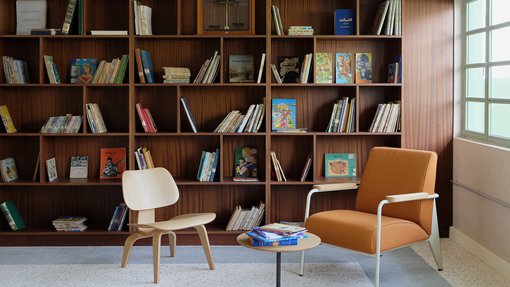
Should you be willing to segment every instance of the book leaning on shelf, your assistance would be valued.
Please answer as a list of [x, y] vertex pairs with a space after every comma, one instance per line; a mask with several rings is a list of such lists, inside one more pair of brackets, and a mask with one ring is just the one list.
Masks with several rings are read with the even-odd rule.
[[128, 212], [129, 210], [126, 204], [125, 203], [121, 203], [117, 206], [116, 206], [115, 210], [109, 225], [108, 227], [108, 231], [122, 231], [122, 228]]
[[376, 35], [402, 35], [402, 0], [388, 0], [383, 2], [378, 6], [375, 19], [373, 25], [372, 29], [372, 33]]
[[230, 112], [223, 120], [214, 131], [216, 133], [254, 133], [258, 132], [262, 124], [264, 118], [265, 110], [265, 104], [252, 104], [244, 116], [237, 110]]
[[141, 103], [137, 103], [136, 106], [137, 113], [145, 133], [156, 133], [158, 130], [149, 109], [148, 108], [144, 108]]
[[213, 56], [209, 59], [205, 60], [194, 81], [194, 83], [214, 83], [215, 80], [217, 76], [220, 66], [221, 55], [220, 55], [218, 51], [215, 51]]
[[333, 133], [340, 132], [345, 132], [349, 133], [351, 132], [355, 132], [355, 123], [356, 115], [355, 117], [356, 105], [356, 99], [352, 98], [349, 103], [349, 97], [345, 97], [341, 100], [339, 100], [334, 104], [330, 119], [326, 132]]
[[106, 133], [107, 131], [101, 112], [97, 103], [87, 103], [86, 106], [87, 119], [92, 132], [95, 133]]
[[43, 57], [45, 66], [47, 73], [48, 79], [51, 84], [60, 84], [61, 82], [57, 69], [56, 65], [54, 62], [53, 56], [45, 55]]
[[22, 60], [16, 59], [12, 57], [7, 56], [3, 56], [2, 59], [5, 79], [7, 84], [26, 84], [30, 83], [30, 79], [29, 74], [27, 62]]
[[140, 79], [140, 83], [147, 83], [152, 84], [150, 83], [155, 83], [153, 63], [152, 61], [150, 52], [142, 49], [136, 48], [135, 51], [135, 58], [137, 66], [139, 79]]
[[214, 182], [215, 177], [217, 173], [219, 160], [219, 149], [215, 149], [217, 151], [213, 152], [202, 151], [200, 163], [196, 178], [201, 182]]
[[258, 206], [254, 206], [250, 209], [243, 209], [240, 205], [236, 206], [226, 227], [226, 231], [247, 230], [252, 230], [254, 227], [259, 226], [263, 218], [265, 209], [265, 204], [261, 201]]
[[0, 116], [2, 120], [4, 129], [8, 133], [16, 133], [17, 131], [17, 129], [15, 127], [12, 119], [7, 106], [5, 105], [1, 105], [0, 108]]
[[100, 62], [91, 81], [89, 81], [93, 84], [121, 84], [123, 83], [128, 63], [128, 55], [123, 54], [120, 59], [116, 58], [109, 62], [105, 60], [100, 61]]
[[68, 114], [65, 116], [61, 116], [49, 117], [45, 123], [42, 127], [39, 133], [47, 133], [51, 134], [62, 133], [78, 133], [81, 127], [82, 123], [82, 116], [73, 116], [72, 114]]
[[273, 5], [272, 6], [272, 17], [275, 29], [276, 35], [285, 35], [283, 26], [281, 18], [279, 9], [277, 6]]
[[186, 98], [184, 97], [181, 98], [182, 107], [186, 115], [186, 117], [188, 120], [188, 122], [192, 129], [194, 133], [197, 133], [199, 130], [195, 117], [194, 117], [189, 104]]
[[8, 182], [14, 181], [18, 179], [18, 174], [15, 159], [11, 157], [0, 160], [0, 165], [1, 181]]
[[401, 109], [401, 105], [399, 100], [394, 102], [383, 104], [379, 104], [371, 125], [368, 132], [384, 132], [388, 133], [400, 131]]
[[150, 150], [146, 147], [139, 147], [134, 151], [135, 155], [135, 159], [139, 170], [143, 170], [153, 168], [155, 167], [153, 161], [152, 156]]
[[279, 161], [277, 158], [276, 153], [273, 151], [271, 151], [270, 154], [273, 165], [274, 171], [278, 182], [284, 181], [288, 181], [286, 177]]
[[3, 213], [9, 225], [13, 231], [14, 231], [25, 228], [26, 227], [22, 217], [21, 216], [15, 204], [12, 200], [8, 200], [0, 204], [0, 209]]
[[152, 8], [146, 5], [139, 3], [141, 1], [134, 1], [134, 7], [135, 27], [135, 31], [136, 35], [152, 35]]

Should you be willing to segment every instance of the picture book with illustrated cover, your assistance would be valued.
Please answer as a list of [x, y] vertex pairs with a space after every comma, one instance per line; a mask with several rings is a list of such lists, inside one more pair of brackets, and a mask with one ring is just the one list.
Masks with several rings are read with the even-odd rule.
[[56, 161], [54, 157], [53, 158], [46, 160], [46, 168], [48, 176], [48, 181], [51, 182], [57, 179], [58, 177], [58, 175], [56, 165]]
[[253, 55], [229, 55], [229, 82], [234, 83], [254, 83], [254, 59]]
[[370, 53], [356, 53], [356, 83], [372, 83], [372, 54]]
[[300, 83], [300, 58], [297, 56], [278, 56], [278, 72], [283, 83]]
[[126, 170], [126, 148], [101, 148], [100, 153], [100, 179], [119, 179], [122, 177], [122, 173]]
[[272, 130], [276, 131], [280, 129], [296, 129], [296, 99], [272, 99]]
[[96, 71], [97, 67], [97, 59], [78, 58], [76, 59], [71, 59], [70, 62], [69, 77], [70, 75], [70, 83], [82, 83], [86, 84], [91, 83]]
[[352, 177], [356, 176], [356, 157], [354, 153], [325, 153], [325, 177]]
[[258, 181], [257, 168], [257, 149], [253, 147], [246, 146], [242, 147], [236, 147], [234, 151], [234, 174], [233, 181]]
[[88, 176], [88, 156], [84, 155], [85, 156], [72, 156], [70, 160], [70, 173], [69, 178], [87, 178]]
[[0, 108], [0, 116], [2, 120], [4, 127], [5, 131], [8, 133], [16, 133], [17, 131], [15, 127], [10, 114], [7, 106], [5, 105], [1, 105]]
[[333, 74], [332, 61], [333, 61], [331, 53], [316, 53], [316, 61], [315, 65], [316, 73], [315, 83], [325, 84], [332, 83], [333, 83]]
[[352, 62], [352, 58], [353, 58], [351, 53], [336, 53], [336, 83], [339, 84], [351, 84], [353, 83]]
[[3, 182], [10, 182], [15, 180], [18, 179], [18, 175], [16, 165], [14, 158], [10, 157], [0, 161], [0, 170]]

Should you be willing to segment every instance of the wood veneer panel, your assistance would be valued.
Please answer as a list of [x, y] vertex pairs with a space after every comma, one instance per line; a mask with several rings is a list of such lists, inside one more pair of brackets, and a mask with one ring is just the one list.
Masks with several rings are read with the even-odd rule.
[[[90, 30], [128, 30], [129, 26], [129, 1], [123, 0], [87, 0], [86, 13], [87, 21], [86, 34], [90, 34]], [[157, 22], [153, 23], [153, 27], [160, 27], [155, 25], [160, 23]], [[156, 21], [160, 18], [153, 17]], [[153, 11], [153, 13], [159, 13], [159, 11]]]
[[359, 132], [368, 132], [376, 113], [379, 104], [382, 104], [401, 100], [401, 87], [359, 87], [360, 95], [358, 99], [359, 127]]
[[361, 35], [372, 35], [372, 30], [376, 17], [378, 5], [385, 1], [363, 0], [358, 0], [359, 4], [359, 20], [360, 28], [359, 30]]
[[336, 87], [326, 86], [323, 87], [315, 86], [300, 87], [278, 86], [272, 89], [271, 94], [272, 99], [283, 98], [287, 98], [296, 99], [296, 124], [298, 128], [305, 128], [311, 132], [324, 132], [327, 128], [335, 101], [342, 99], [344, 97], [352, 98], [356, 96], [356, 88], [352, 86], [340, 86]]
[[236, 147], [243, 147], [248, 146], [257, 148], [257, 172], [259, 181], [264, 181], [266, 168], [270, 168], [266, 164], [265, 137], [261, 136], [252, 136], [247, 135], [243, 136], [223, 136], [223, 148], [222, 152], [223, 166], [223, 173], [225, 181], [231, 181], [231, 179], [234, 175], [234, 153]]
[[16, 167], [18, 174], [20, 180], [31, 180], [35, 170], [38, 155], [39, 151], [39, 137], [0, 137], [0, 159], [4, 159], [9, 157], [13, 157], [16, 162]]
[[[266, 53], [266, 43], [265, 39], [255, 38], [250, 39], [242, 38], [236, 38], [232, 39], [228, 38], [224, 38], [224, 49], [223, 53], [224, 69], [223, 73], [224, 77], [224, 82], [229, 82], [229, 61], [230, 55], [252, 55], [254, 58], [254, 83], [256, 83], [258, 75], [262, 53]], [[261, 81], [263, 84], [264, 82], [265, 76], [264, 72]]]
[[18, 132], [27, 133], [38, 133], [46, 121], [49, 116], [62, 116], [68, 113], [75, 115], [83, 115], [82, 102], [82, 91], [81, 87], [29, 87], [17, 86], [15, 87], [4, 87], [0, 88], [0, 103], [8, 106], [11, 117]]
[[192, 35], [197, 34], [197, 17], [196, 19], [197, 11], [197, 0], [181, 0], [181, 11], [182, 15], [181, 20], [182, 18], [181, 29], [182, 29], [181, 34], [184, 35]]
[[[136, 87], [135, 103], [141, 103], [144, 108], [148, 108], [155, 122], [159, 132], [177, 132], [177, 108], [176, 104], [177, 98], [177, 91], [176, 87], [168, 86], [170, 87], [152, 87], [149, 86], [145, 87]], [[136, 122], [136, 131], [140, 133], [144, 132], [141, 122], [135, 109], [135, 114], [134, 118]]]
[[0, 35], [16, 34], [16, 0], [2, 0], [0, 3]]
[[[129, 101], [129, 87], [110, 87], [88, 86], [86, 92], [86, 96], [85, 103], [97, 103], [100, 109], [104, 122], [109, 133], [129, 133], [129, 109], [128, 105]], [[87, 129], [90, 134], [92, 132], [87, 119]]]
[[[298, 136], [281, 136], [271, 138], [271, 150], [275, 152], [278, 159], [288, 181], [299, 181], [303, 169], [306, 163], [308, 155], [313, 152], [313, 137], [311, 136], [306, 137]], [[271, 162], [272, 176], [272, 181], [277, 181], [276, 177], [273, 171], [274, 168]], [[311, 179], [313, 174], [313, 165], [308, 173], [308, 178]]]
[[[22, 60], [27, 62], [29, 75], [31, 83], [39, 83], [39, 39], [17, 38], [4, 38], [0, 40], [0, 56], [8, 56], [13, 57], [17, 59]], [[0, 84], [4, 84], [6, 83], [4, 71], [3, 66], [0, 70]]]
[[454, 98], [453, 93], [454, 59], [453, 41], [454, 37], [454, 5], [452, 0], [433, 0], [429, 1], [407, 0], [403, 2], [404, 39], [403, 44], [403, 76], [405, 85], [403, 91], [406, 99], [404, 103], [402, 147], [409, 148], [431, 150], [438, 153], [438, 160], [436, 184], [436, 191], [440, 196], [437, 201], [439, 222], [441, 236], [447, 236], [449, 227], [452, 223], [452, 189], [450, 181], [453, 175], [453, 154], [452, 150], [453, 128], [453, 116]]

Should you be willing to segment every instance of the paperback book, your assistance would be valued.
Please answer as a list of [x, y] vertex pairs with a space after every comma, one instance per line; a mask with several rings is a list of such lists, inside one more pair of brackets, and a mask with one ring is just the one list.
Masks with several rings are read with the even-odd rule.
[[353, 82], [352, 55], [354, 54], [348, 53], [336, 53], [336, 83], [339, 84], [352, 84]]
[[121, 178], [123, 173], [126, 168], [126, 148], [101, 148], [100, 153], [100, 160], [101, 158], [100, 165], [100, 179], [112, 179]]
[[56, 166], [56, 161], [54, 157], [53, 158], [46, 160], [46, 168], [49, 182], [52, 182], [58, 178], [58, 174]]
[[258, 181], [257, 166], [257, 149], [254, 147], [245, 146], [243, 147], [236, 147], [234, 151], [234, 174], [233, 181]]
[[300, 58], [297, 56], [278, 56], [278, 69], [279, 75], [283, 83], [300, 83]]
[[316, 70], [316, 74], [315, 83], [324, 84], [328, 84], [333, 83], [333, 69], [333, 63], [332, 54], [330, 53], [316, 53], [316, 64], [315, 66]]
[[9, 182], [14, 181], [18, 178], [18, 174], [16, 164], [14, 158], [11, 157], [0, 160], [0, 171], [2, 178], [3, 182]]
[[97, 66], [97, 59], [81, 58], [76, 59], [71, 59], [70, 62], [69, 77], [70, 75], [70, 83], [81, 83], [86, 84], [91, 83], [94, 76], [96, 72]]
[[280, 129], [296, 129], [296, 99], [272, 99], [272, 115], [271, 113], [272, 121], [272, 130], [277, 131]]
[[355, 154], [351, 153], [325, 153], [325, 177], [356, 177], [356, 159]]
[[370, 53], [356, 53], [356, 83], [372, 83], [372, 54]]
[[88, 177], [88, 157], [89, 156], [86, 155], [82, 156], [72, 156], [70, 160], [70, 173], [69, 178], [74, 179], [83, 179]]
[[254, 83], [254, 59], [253, 55], [229, 55], [229, 82], [234, 83]]

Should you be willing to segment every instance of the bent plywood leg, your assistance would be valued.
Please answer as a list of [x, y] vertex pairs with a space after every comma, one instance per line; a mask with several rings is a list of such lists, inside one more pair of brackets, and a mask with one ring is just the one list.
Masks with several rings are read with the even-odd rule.
[[442, 271], [443, 269], [442, 256], [440, 245], [440, 240], [438, 227], [437, 214], [435, 203], [435, 200], [434, 202], [433, 212], [432, 231], [429, 240], [429, 244], [433, 254], [433, 256], [437, 265], [438, 271]]
[[161, 239], [162, 233], [160, 232], [156, 232], [153, 236], [153, 261], [154, 279], [154, 283], [159, 283], [159, 275], [160, 255], [160, 251]]
[[171, 257], [175, 257], [176, 249], [176, 234], [173, 232], [169, 232], [168, 235], [169, 241], [170, 255]]
[[122, 268], [126, 267], [131, 250], [132, 247], [135, 242], [140, 239], [145, 237], [147, 237], [139, 233], [132, 233], [126, 240], [124, 245], [123, 258], [122, 256], [121, 268]]
[[200, 225], [194, 227], [198, 232], [201, 242], [209, 265], [210, 270], [214, 270], [215, 268], [213, 260], [211, 253], [210, 246], [206, 229], [204, 225]]

